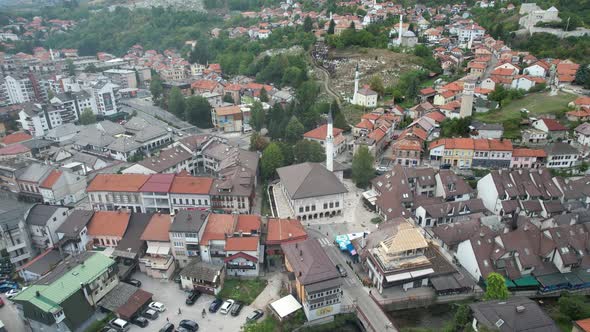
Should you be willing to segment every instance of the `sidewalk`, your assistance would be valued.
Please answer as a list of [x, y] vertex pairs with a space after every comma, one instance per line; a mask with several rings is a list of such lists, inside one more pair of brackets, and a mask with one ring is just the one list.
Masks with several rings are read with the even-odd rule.
[[286, 275], [280, 272], [274, 272], [268, 274], [266, 278], [268, 280], [268, 284], [265, 288], [251, 304], [250, 306], [255, 308], [264, 310], [267, 305], [272, 302], [280, 299], [280, 293], [282, 285]]

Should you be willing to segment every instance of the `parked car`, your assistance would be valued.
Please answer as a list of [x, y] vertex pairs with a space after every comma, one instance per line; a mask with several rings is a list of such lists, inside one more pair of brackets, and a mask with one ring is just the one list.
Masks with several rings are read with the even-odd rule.
[[177, 274], [173, 279], [175, 283], [176, 283], [180, 284], [181, 282], [181, 278], [179, 274]]
[[198, 331], [199, 327], [199, 326], [195, 321], [191, 320], [183, 319], [185, 320], [181, 320], [179, 324], [179, 327], [183, 328], [191, 332], [195, 332]]
[[118, 332], [118, 330], [110, 326], [105, 326], [99, 331], [102, 332]]
[[174, 324], [170, 323], [166, 323], [159, 331], [160, 332], [174, 332]]
[[131, 326], [129, 322], [120, 318], [115, 318], [111, 320], [108, 325], [117, 330], [117, 331], [124, 332], [129, 330]]
[[233, 306], [232, 310], [231, 311], [231, 315], [234, 316], [234, 317], [239, 315], [243, 307], [243, 303], [239, 301], [236, 301]]
[[222, 305], [219, 311], [220, 311], [220, 313], [225, 315], [229, 313], [231, 309], [235, 302], [235, 301], [231, 299], [227, 299]]
[[151, 320], [155, 320], [156, 319], [159, 317], [159, 312], [153, 309], [147, 309], [142, 315], [142, 316]]
[[342, 277], [347, 277], [347, 272], [344, 267], [340, 264], [336, 264], [336, 268], [341, 276]]
[[151, 309], [153, 309], [159, 312], [163, 312], [166, 310], [166, 306], [162, 303], [158, 302], [152, 302], [147, 306]]
[[142, 284], [141, 281], [134, 279], [131, 279], [127, 280], [127, 283], [137, 287], [139, 287], [137, 288], [141, 287]]
[[140, 316], [141, 317], [137, 317], [131, 320], [131, 323], [140, 327], [145, 328], [149, 323], [148, 319]]
[[250, 314], [247, 316], [246, 321], [248, 322], [252, 322], [257, 320], [262, 317], [264, 313], [262, 310], [258, 309], [256, 310], [255, 310]]
[[19, 289], [12, 289], [7, 292], [6, 291], [6, 295], [7, 299], [11, 299], [15, 297], [17, 295], [23, 290]]
[[202, 293], [197, 290], [192, 290], [188, 296], [185, 302], [188, 305], [193, 305], [198, 299], [201, 295], [201, 294]]
[[11, 281], [7, 281], [7, 282], [0, 283], [0, 293], [5, 293], [13, 289], [18, 289], [19, 287], [20, 286], [16, 283]]
[[217, 312], [222, 304], [222, 300], [217, 298], [211, 303], [211, 304], [209, 308], [209, 312], [213, 313]]
[[451, 168], [451, 164], [442, 164], [441, 166], [440, 164], [440, 169], [449, 169]]

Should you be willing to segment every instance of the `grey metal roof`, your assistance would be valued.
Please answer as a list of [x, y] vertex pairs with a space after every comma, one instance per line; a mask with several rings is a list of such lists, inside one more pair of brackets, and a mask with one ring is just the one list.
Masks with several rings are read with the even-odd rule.
[[53, 169], [51, 166], [42, 164], [34, 163], [30, 165], [25, 169], [24, 169], [23, 173], [18, 176], [18, 180], [30, 182], [39, 182], [45, 178]]
[[103, 131], [110, 135], [116, 135], [121, 134], [125, 132], [125, 128], [119, 124], [106, 120], [105, 120], [95, 124], [98, 129]]
[[55, 233], [62, 233], [69, 236], [77, 236], [82, 229], [88, 224], [94, 213], [94, 211], [86, 210], [73, 210], [69, 216], [66, 219], [63, 224], [58, 227]]
[[41, 254], [23, 267], [23, 271], [24, 270], [31, 272], [40, 276], [42, 276], [51, 271], [62, 259], [59, 250], [50, 250], [49, 252]]
[[120, 282], [108, 293], [102, 298], [98, 305], [110, 311], [115, 312], [120, 307], [127, 303], [131, 297], [139, 288], [124, 282]]
[[126, 137], [118, 137], [112, 142], [107, 146], [108, 149], [120, 152], [129, 152], [137, 149], [141, 147], [141, 144], [135, 141], [134, 139]]
[[171, 232], [198, 232], [206, 221], [208, 216], [208, 212], [204, 211], [194, 210], [191, 211], [187, 210], [181, 210], [175, 215], [169, 230]]
[[23, 145], [31, 149], [38, 149], [45, 148], [54, 144], [54, 142], [49, 140], [48, 140], [36, 138], [26, 141], [22, 142], [19, 143]]
[[30, 209], [28, 215], [26, 219], [26, 223], [30, 225], [35, 225], [42, 226], [46, 225], [48, 220], [55, 214], [61, 212], [67, 212], [67, 208], [61, 206], [53, 205], [37, 204]]
[[545, 146], [544, 149], [548, 156], [549, 155], [569, 155], [578, 154], [578, 150], [570, 145], [570, 144], [559, 142], [557, 142], [550, 145]]
[[[558, 332], [560, 330], [552, 319], [540, 308], [536, 302], [524, 297], [513, 297], [507, 300], [499, 300], [474, 303], [469, 305], [473, 313], [474, 317], [481, 324], [494, 330], [516, 332], [522, 331], [533, 332]], [[521, 306], [522, 311], [516, 309]]]
[[151, 213], [133, 213], [130, 218], [127, 229], [123, 237], [119, 242], [114, 252], [114, 256], [119, 256], [133, 258], [140, 250], [145, 241], [141, 240], [140, 237], [149, 223], [153, 214]]
[[204, 262], [197, 258], [191, 260], [188, 264], [179, 274], [184, 277], [213, 282], [218, 273], [223, 269], [223, 265], [218, 265]]
[[288, 193], [291, 199], [298, 199], [346, 193], [347, 189], [338, 178], [335, 174], [329, 171], [319, 163], [305, 162], [307, 163], [298, 164], [279, 168], [277, 171], [281, 181]]
[[75, 140], [75, 144], [83, 146], [89, 145], [99, 147], [106, 147], [114, 141], [114, 138], [110, 136], [105, 132], [101, 131], [94, 127], [87, 126], [78, 133], [74, 139]]
[[78, 133], [82, 127], [76, 126], [75, 124], [71, 123], [67, 123], [62, 125], [61, 125], [49, 130], [45, 135], [47, 137], [53, 137], [57, 138], [74, 134]]

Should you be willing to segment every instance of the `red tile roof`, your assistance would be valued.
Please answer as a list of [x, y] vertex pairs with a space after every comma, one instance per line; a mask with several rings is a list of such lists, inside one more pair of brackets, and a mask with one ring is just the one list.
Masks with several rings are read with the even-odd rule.
[[[305, 133], [304, 136], [306, 138], [320, 140], [325, 140], [325, 139], [327, 135], [327, 124], [325, 124]], [[333, 137], [340, 135], [343, 131], [342, 129], [336, 128], [334, 126], [333, 131]]]
[[542, 119], [549, 131], [567, 131], [568, 129], [557, 121], [553, 119]]
[[29, 152], [30, 152], [30, 149], [22, 144], [17, 143], [1, 148], [0, 149], [0, 155], [5, 156], [13, 155], [22, 154]]
[[149, 178], [142, 186], [140, 189], [141, 192], [152, 192], [167, 193], [169, 190], [173, 180], [174, 180], [174, 174], [152, 174]]
[[234, 237], [229, 237], [226, 239], [225, 248], [226, 251], [257, 251], [259, 243], [260, 238], [257, 236], [250, 236], [242, 237], [236, 236]]
[[131, 214], [127, 211], [96, 211], [89, 223], [88, 228], [88, 234], [91, 236], [106, 236], [123, 237], [127, 228]]
[[512, 156], [515, 157], [547, 157], [546, 152], [542, 149], [537, 149], [519, 148], [515, 148], [513, 151]]
[[208, 221], [200, 241], [203, 245], [208, 245], [210, 240], [223, 240], [226, 238], [226, 234], [229, 234], [233, 232], [234, 215], [228, 214], [209, 214]]
[[51, 189], [53, 186], [61, 176], [62, 174], [62, 172], [57, 170], [53, 170], [45, 180], [40, 184], [40, 188], [42, 188]]
[[574, 100], [574, 104], [577, 105], [581, 106], [590, 105], [590, 97], [584, 96], [583, 96]]
[[299, 220], [295, 219], [269, 219], [267, 225], [267, 231], [266, 244], [269, 245], [287, 243], [291, 243], [305, 240], [308, 236], [303, 226]]
[[148, 181], [150, 175], [134, 174], [98, 174], [87, 187], [87, 192], [103, 191], [126, 192], [139, 192], [140, 188]]
[[373, 123], [368, 120], [364, 119], [363, 119], [354, 127], [364, 129], [373, 129], [374, 127]]
[[446, 116], [441, 112], [435, 111], [433, 111], [426, 114], [424, 115], [427, 117], [434, 120], [439, 123], [445, 120]]
[[18, 132], [7, 135], [2, 140], [2, 144], [8, 145], [25, 141], [32, 139], [32, 136], [26, 133], [22, 132]]
[[436, 93], [436, 89], [435, 91], [432, 87], [428, 87], [428, 88], [421, 89], [420, 92], [421, 95], [427, 95]]
[[385, 131], [380, 128], [378, 128], [376, 129], [367, 135], [370, 139], [371, 138], [375, 140], [375, 142], [379, 142], [385, 137], [386, 133]]
[[213, 179], [208, 177], [203, 177], [183, 176], [177, 175], [174, 180], [170, 189], [170, 193], [185, 194], [202, 194], [207, 195], [211, 188], [213, 183]]
[[514, 71], [513, 69], [503, 68], [495, 68], [491, 73], [491, 75], [496, 76], [514, 76]]
[[151, 217], [149, 222], [147, 226], [139, 239], [146, 241], [157, 241], [170, 242], [169, 230], [172, 220], [170, 214], [162, 214], [156, 213]]
[[234, 232], [240, 232], [249, 233], [255, 230], [259, 232], [261, 225], [261, 220], [260, 216], [256, 215], [243, 215], [241, 214], [237, 216], [238, 219], [235, 227]]

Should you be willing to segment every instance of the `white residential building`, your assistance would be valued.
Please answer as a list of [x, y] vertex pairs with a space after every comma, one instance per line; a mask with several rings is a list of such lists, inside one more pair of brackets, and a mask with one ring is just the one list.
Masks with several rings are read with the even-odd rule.
[[35, 97], [32, 81], [27, 77], [20, 77], [7, 75], [4, 79], [5, 90], [7, 95], [8, 102], [11, 104], [18, 104], [36, 100]]

